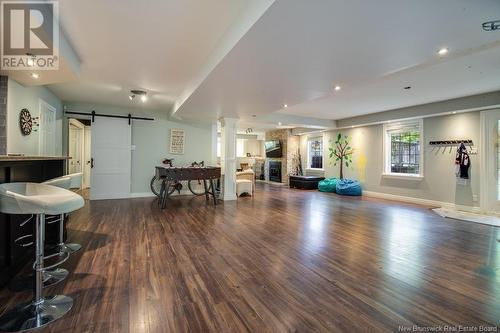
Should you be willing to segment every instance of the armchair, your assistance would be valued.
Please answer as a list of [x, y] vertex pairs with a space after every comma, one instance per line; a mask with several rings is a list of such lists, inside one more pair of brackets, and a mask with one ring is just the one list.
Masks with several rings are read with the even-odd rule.
[[250, 169], [239, 172], [236, 172], [236, 179], [237, 193], [238, 195], [242, 194], [238, 192], [238, 182], [243, 183], [248, 183], [250, 180], [252, 189], [250, 195], [251, 193], [252, 197], [255, 190], [255, 183], [256, 185], [255, 176], [255, 172]]

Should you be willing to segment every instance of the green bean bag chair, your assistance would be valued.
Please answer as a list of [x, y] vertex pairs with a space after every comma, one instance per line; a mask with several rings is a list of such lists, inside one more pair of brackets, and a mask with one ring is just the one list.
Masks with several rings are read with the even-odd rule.
[[361, 196], [362, 194], [362, 189], [360, 184], [357, 180], [342, 179], [337, 182], [336, 187], [336, 193], [342, 195], [357, 196]]
[[336, 191], [337, 179], [335, 178], [328, 178], [323, 180], [318, 183], [318, 187], [319, 191], [324, 192], [331, 192], [335, 193]]

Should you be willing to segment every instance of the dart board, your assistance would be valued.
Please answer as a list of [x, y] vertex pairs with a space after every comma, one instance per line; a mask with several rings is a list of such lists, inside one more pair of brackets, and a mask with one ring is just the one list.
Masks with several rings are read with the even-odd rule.
[[33, 122], [30, 112], [26, 109], [22, 109], [20, 113], [20, 128], [23, 135], [28, 135], [32, 132]]

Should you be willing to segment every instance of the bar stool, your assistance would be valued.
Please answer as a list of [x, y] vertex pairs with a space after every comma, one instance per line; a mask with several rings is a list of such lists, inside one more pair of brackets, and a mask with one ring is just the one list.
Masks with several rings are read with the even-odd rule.
[[[68, 190], [74, 188], [80, 188], [82, 181], [82, 173], [75, 173], [60, 177], [54, 178], [44, 182], [41, 184], [45, 184], [59, 187]], [[59, 250], [60, 254], [66, 253], [70, 254], [80, 250], [82, 246], [76, 243], [64, 243], [64, 220], [65, 214], [62, 214], [58, 217], [54, 218], [52, 217], [48, 219], [48, 224], [59, 222]]]
[[[73, 252], [66, 248], [63, 240], [64, 238], [64, 219], [65, 213], [53, 216], [46, 216], [46, 223], [49, 224], [59, 222], [59, 233], [58, 254], [63, 257], [68, 255]], [[69, 271], [63, 268], [59, 267], [55, 267], [54, 269], [46, 269], [43, 273], [43, 286], [46, 287], [56, 284], [62, 281], [69, 275]], [[69, 189], [71, 185], [71, 177], [59, 177], [47, 181], [42, 183], [43, 184], [54, 186], [66, 189]]]
[[0, 330], [7, 331], [13, 331], [30, 330], [44, 326], [60, 318], [70, 310], [73, 304], [73, 299], [67, 296], [61, 295], [43, 297], [43, 274], [45, 270], [58, 266], [68, 258], [69, 254], [59, 262], [47, 267], [44, 266], [44, 260], [55, 255], [44, 257], [45, 214], [56, 215], [72, 212], [84, 206], [83, 198], [77, 194], [61, 188], [44, 184], [28, 183], [6, 183], [0, 185], [0, 212], [8, 214], [36, 214], [35, 229], [36, 245], [34, 266], [35, 274], [35, 295], [32, 302], [19, 305], [0, 316]]

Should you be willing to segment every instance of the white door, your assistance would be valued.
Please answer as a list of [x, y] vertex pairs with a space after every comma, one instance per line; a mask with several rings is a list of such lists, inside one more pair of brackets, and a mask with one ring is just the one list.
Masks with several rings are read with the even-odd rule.
[[90, 192], [90, 200], [109, 199], [127, 198], [130, 196], [131, 158], [131, 127], [128, 123], [128, 119], [121, 119], [100, 117], [96, 117], [91, 126], [91, 154], [92, 162]]
[[482, 139], [481, 174], [481, 207], [483, 212], [500, 214], [500, 110], [481, 111], [481, 127]]
[[39, 102], [39, 155], [44, 156], [56, 156], [56, 109], [52, 106], [46, 102], [40, 99]]
[[69, 162], [69, 173], [76, 173], [83, 172], [84, 146], [84, 125], [76, 119], [69, 119], [69, 126], [68, 137], [69, 135], [68, 153], [71, 158], [68, 162]]
[[91, 127], [89, 126], [85, 126], [84, 131], [84, 154], [83, 177], [83, 188], [89, 188], [90, 186], [91, 164]]

